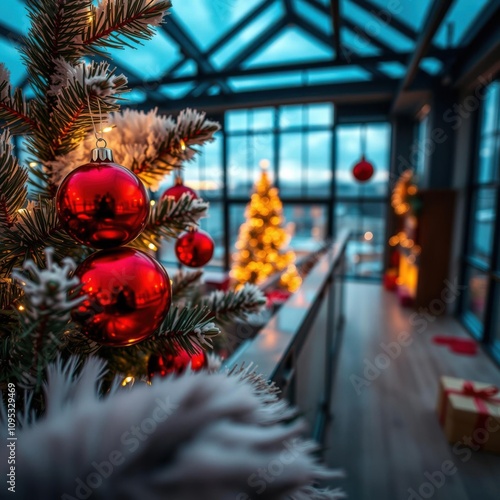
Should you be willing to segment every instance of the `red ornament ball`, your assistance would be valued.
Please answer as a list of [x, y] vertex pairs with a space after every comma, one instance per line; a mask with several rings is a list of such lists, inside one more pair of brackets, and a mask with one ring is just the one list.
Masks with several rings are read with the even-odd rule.
[[181, 374], [190, 366], [191, 370], [198, 371], [202, 369], [206, 363], [206, 356], [204, 351], [199, 351], [194, 354], [189, 354], [183, 347], [178, 347], [178, 351], [162, 355], [152, 354], [148, 361], [148, 375], [150, 380], [155, 375], [159, 375], [162, 377], [172, 374]]
[[83, 285], [79, 295], [87, 295], [87, 299], [72, 312], [73, 319], [81, 325], [85, 334], [97, 343], [112, 346], [128, 346], [144, 340], [153, 334], [163, 320], [171, 305], [171, 286], [169, 276], [163, 267], [146, 253], [128, 247], [99, 251], [93, 254], [80, 264], [75, 272]]
[[183, 194], [187, 193], [193, 200], [198, 198], [197, 194], [194, 190], [189, 187], [185, 185], [180, 181], [166, 190], [163, 194], [161, 198], [162, 200], [168, 197], [173, 197], [177, 202], [181, 198]]
[[200, 230], [192, 230], [181, 235], [178, 239], [175, 246], [175, 250], [178, 260], [183, 264], [189, 267], [202, 267], [210, 261], [213, 255], [214, 249], [214, 242], [210, 235], [204, 231]]
[[109, 161], [95, 161], [78, 167], [64, 178], [58, 190], [56, 197], [57, 212], [63, 227], [70, 236], [82, 244], [99, 249], [110, 248], [127, 244], [138, 236], [146, 224], [149, 214], [149, 198], [143, 183], [134, 173], [124, 167]]
[[366, 160], [363, 155], [360, 161], [354, 165], [353, 170], [353, 175], [357, 181], [361, 182], [365, 182], [369, 180], [373, 176], [374, 172], [374, 168], [372, 164]]

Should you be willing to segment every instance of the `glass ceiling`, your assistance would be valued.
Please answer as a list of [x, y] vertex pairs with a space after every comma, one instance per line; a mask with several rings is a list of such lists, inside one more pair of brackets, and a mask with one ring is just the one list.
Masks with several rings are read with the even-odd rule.
[[[321, 84], [403, 78], [409, 59], [433, 5], [433, 0], [400, 0], [394, 3], [383, 0], [340, 0], [340, 20], [339, 29], [341, 54], [336, 54], [333, 17], [329, 0], [218, 0], [211, 2], [204, 0], [176, 0], [165, 27], [159, 28], [157, 36], [138, 49], [115, 50], [111, 52], [115, 64], [129, 76], [131, 86], [136, 89], [129, 95], [131, 102], [141, 102], [147, 99], [178, 99], [194, 96]], [[498, 0], [455, 0], [433, 38], [432, 53], [422, 59], [419, 70], [431, 76], [438, 75], [445, 69], [439, 50], [459, 47], [469, 30], [480, 20], [484, 8]], [[0, 59], [11, 71], [13, 83], [17, 85], [25, 83], [26, 75], [14, 42], [17, 35], [26, 35], [29, 26], [23, 0], [9, 0], [9, 8], [5, 9], [0, 20]], [[216, 75], [205, 81], [196, 78], [199, 66], [205, 74]], [[180, 43], [187, 39], [190, 43], [181, 50]], [[360, 58], [369, 58], [366, 65]]]

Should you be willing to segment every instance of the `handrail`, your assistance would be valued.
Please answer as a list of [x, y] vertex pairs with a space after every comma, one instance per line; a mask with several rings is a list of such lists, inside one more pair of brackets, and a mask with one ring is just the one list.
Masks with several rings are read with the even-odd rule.
[[[335, 272], [342, 260], [350, 233], [346, 229], [337, 239], [320, 259], [304, 280], [301, 287], [279, 310], [253, 339], [245, 341], [227, 361], [224, 365], [229, 366], [253, 363], [261, 374], [268, 379], [276, 381], [282, 388], [293, 375], [294, 365], [291, 354], [297, 355], [317, 312], [324, 294], [331, 283]], [[281, 373], [281, 380], [276, 380], [278, 373]]]

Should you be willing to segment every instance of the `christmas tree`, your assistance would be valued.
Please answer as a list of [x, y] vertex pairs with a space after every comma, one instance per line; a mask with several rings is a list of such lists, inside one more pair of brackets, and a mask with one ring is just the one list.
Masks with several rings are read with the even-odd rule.
[[[220, 333], [220, 324], [260, 310], [266, 300], [256, 287], [248, 284], [239, 290], [199, 295], [200, 271], [181, 271], [171, 277], [147, 252], [156, 251], [164, 240], [184, 238], [183, 254], [193, 258], [188, 248], [201, 218], [207, 215], [208, 203], [189, 192], [161, 197], [150, 205], [147, 190], [155, 190], [167, 174], [179, 173], [209, 140], [220, 127], [195, 110], [184, 110], [176, 118], [120, 108], [119, 103], [126, 102], [127, 78], [112, 68], [106, 49], [130, 47], [153, 36], [170, 8], [170, 0], [26, 0], [31, 27], [21, 49], [34, 97], [28, 101], [20, 88], [12, 90], [7, 69], [0, 64], [0, 228], [0, 331], [1, 351], [0, 383], [10, 407], [0, 406], [1, 428], [19, 438], [18, 470], [21, 477], [12, 487], [23, 498], [133, 498], [219, 498], [250, 492], [247, 480], [253, 470], [278, 458], [284, 439], [297, 439], [301, 428], [282, 425], [292, 412], [277, 398], [278, 389], [250, 369], [238, 366], [226, 374], [217, 374], [221, 362], [208, 355], [198, 367], [188, 363], [212, 345], [212, 339]], [[298, 449], [296, 463], [266, 493], [277, 498], [290, 493], [296, 498], [338, 498], [335, 492], [316, 490], [311, 483], [328, 475], [310, 456], [311, 444]], [[17, 161], [11, 136], [24, 136], [30, 168]], [[139, 452], [123, 437], [139, 425], [141, 430]], [[210, 447], [223, 464], [237, 463], [237, 468], [214, 467], [212, 452], [205, 451]], [[173, 371], [165, 365], [172, 358], [177, 377], [158, 378]], [[112, 464], [117, 468], [111, 477], [101, 471]], [[121, 469], [112, 456], [128, 460]], [[4, 446], [0, 458], [8, 463]], [[206, 368], [195, 375], [190, 369]], [[260, 447], [265, 435], [266, 449]]]
[[241, 225], [236, 246], [237, 251], [233, 258], [232, 277], [242, 286], [247, 283], [261, 284], [269, 277], [277, 272], [281, 272], [280, 284], [290, 292], [294, 292], [300, 287], [301, 279], [294, 264], [295, 260], [295, 255], [293, 251], [285, 249], [289, 241], [289, 237], [283, 227], [283, 206], [278, 194], [278, 189], [272, 185], [267, 169], [267, 163], [262, 163], [260, 177], [256, 183], [250, 202], [247, 206], [245, 213], [246, 221]]

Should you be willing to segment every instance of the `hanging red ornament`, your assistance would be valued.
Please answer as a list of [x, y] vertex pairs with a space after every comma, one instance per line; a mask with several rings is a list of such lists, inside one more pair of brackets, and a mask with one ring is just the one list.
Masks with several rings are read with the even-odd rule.
[[189, 267], [202, 267], [210, 261], [213, 255], [214, 249], [214, 241], [207, 232], [201, 230], [192, 229], [180, 236], [177, 241], [175, 246], [175, 250], [178, 260], [183, 264]]
[[146, 224], [149, 214], [149, 201], [147, 192], [142, 182], [133, 172], [113, 162], [112, 152], [109, 148], [98, 147], [92, 150], [92, 157], [90, 162], [77, 168], [67, 175], [60, 185], [56, 197], [57, 212], [62, 226], [71, 237], [83, 244], [98, 249], [109, 248], [127, 244], [138, 236]]
[[179, 177], [177, 177], [174, 185], [167, 189], [163, 194], [161, 198], [162, 199], [169, 197], [173, 197], [177, 202], [181, 198], [183, 194], [187, 193], [192, 199], [197, 199], [198, 197], [196, 192], [188, 186], [184, 185], [182, 179]]
[[201, 350], [194, 354], [190, 354], [183, 348], [179, 346], [177, 352], [174, 352], [160, 355], [154, 354], [151, 355], [148, 361], [148, 376], [150, 380], [155, 375], [159, 375], [163, 377], [170, 374], [181, 374], [190, 366], [191, 370], [198, 371], [202, 369], [206, 363], [206, 357], [205, 352]]
[[72, 312], [73, 319], [82, 325], [84, 334], [98, 343], [113, 346], [128, 346], [146, 339], [154, 333], [169, 310], [171, 303], [171, 286], [169, 276], [163, 267], [147, 254], [128, 246], [96, 252], [80, 264], [75, 272], [83, 285], [79, 295], [87, 295], [88, 299]]
[[353, 170], [353, 175], [357, 181], [361, 182], [365, 182], [369, 180], [373, 176], [374, 172], [374, 167], [370, 162], [366, 160], [364, 155], [362, 155], [361, 160], [354, 165]]

